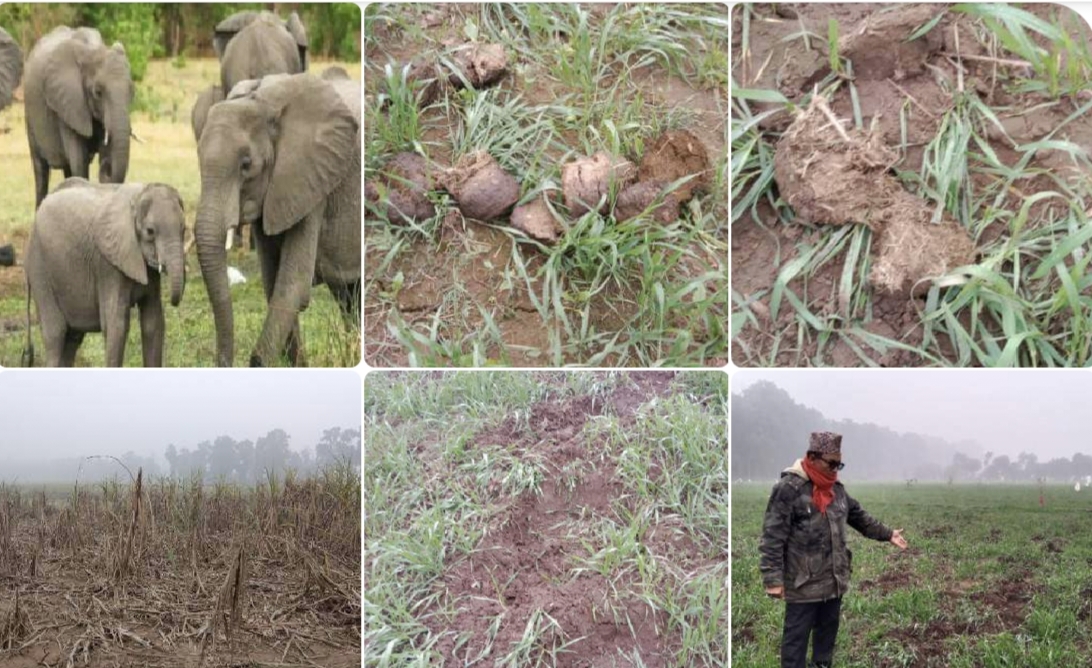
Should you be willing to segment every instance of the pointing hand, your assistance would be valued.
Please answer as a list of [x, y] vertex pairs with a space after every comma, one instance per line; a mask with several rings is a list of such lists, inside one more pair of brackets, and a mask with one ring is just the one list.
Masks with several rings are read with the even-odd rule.
[[893, 533], [890, 542], [901, 549], [905, 550], [908, 546], [908, 543], [902, 535], [902, 529], [897, 529], [893, 531]]

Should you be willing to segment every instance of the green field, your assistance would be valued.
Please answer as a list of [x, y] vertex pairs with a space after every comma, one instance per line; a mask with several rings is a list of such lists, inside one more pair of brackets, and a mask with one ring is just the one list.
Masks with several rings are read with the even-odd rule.
[[[1087, 666], [1092, 640], [1092, 534], [1088, 530], [1092, 491], [1060, 485], [1046, 486], [1042, 508], [1038, 485], [889, 485], [848, 483], [847, 489], [868, 512], [892, 528], [902, 528], [911, 548], [901, 553], [891, 545], [870, 541], [851, 531], [850, 548], [854, 553], [851, 589], [843, 601], [843, 617], [834, 661], [841, 668], [947, 667], [958, 668]], [[771, 485], [733, 484], [732, 558], [733, 666], [762, 668], [779, 666], [778, 653], [784, 605], [765, 596], [757, 566], [762, 519]]]
[[[132, 143], [128, 182], [163, 182], [177, 188], [184, 202], [188, 230], [192, 229], [201, 188], [196, 147], [190, 124], [190, 110], [200, 91], [219, 81], [219, 67], [216, 59], [188, 59], [184, 61], [151, 60], [144, 80], [138, 84], [132, 115], [132, 130], [144, 143]], [[0, 366], [19, 366], [25, 339], [25, 286], [21, 264], [34, 216], [34, 184], [25, 127], [25, 110], [20, 98], [13, 106], [0, 114], [0, 244], [13, 243], [20, 266], [0, 269]], [[177, 309], [166, 304], [166, 339], [164, 358], [165, 366], [211, 366], [215, 364], [214, 324], [194, 248], [187, 256], [187, 286], [183, 301]], [[345, 330], [338, 307], [325, 287], [315, 288], [309, 308], [300, 316], [305, 349], [310, 366], [334, 367], [355, 366], [360, 359], [360, 332]], [[241, 270], [248, 282], [233, 287], [236, 365], [245, 366], [262, 327], [266, 309], [256, 254], [235, 249], [228, 256], [229, 264]], [[88, 335], [77, 358], [77, 366], [102, 366], [105, 356], [102, 335]], [[134, 311], [124, 365], [141, 366], [140, 324]], [[330, 65], [340, 65], [359, 81], [361, 64], [312, 60], [311, 71], [318, 73]], [[35, 320], [33, 330], [39, 365], [44, 356]], [[51, 172], [51, 188], [64, 180], [60, 171]], [[92, 167], [92, 180], [97, 179], [97, 161]]]
[[510, 668], [596, 666], [721, 667], [728, 662], [728, 565], [724, 553], [729, 520], [726, 436], [727, 375], [721, 372], [578, 372], [459, 372], [434, 375], [372, 372], [365, 385], [365, 515], [364, 665], [369, 667], [478, 665]]

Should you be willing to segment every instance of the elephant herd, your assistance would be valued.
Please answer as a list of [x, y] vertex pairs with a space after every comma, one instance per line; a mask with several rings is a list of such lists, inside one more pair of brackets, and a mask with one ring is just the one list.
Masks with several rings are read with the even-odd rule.
[[[234, 359], [234, 320], [227, 268], [227, 239], [241, 223], [252, 227], [268, 311], [249, 360], [252, 366], [272, 365], [285, 357], [293, 365], [305, 365], [298, 315], [309, 303], [312, 284], [325, 283], [340, 306], [347, 328], [359, 327], [361, 272], [361, 175], [360, 85], [335, 66], [317, 76], [310, 74], [306, 28], [294, 12], [288, 20], [266, 11], [237, 13], [217, 24], [212, 42], [220, 61], [220, 85], [205, 90], [196, 101], [191, 118], [198, 151], [201, 183], [193, 234], [215, 325], [216, 364], [230, 367]], [[184, 214], [181, 196], [170, 184], [128, 182], [131, 146], [130, 108], [135, 90], [123, 44], [105, 45], [97, 29], [60, 26], [37, 41], [24, 62], [17, 43], [0, 28], [0, 110], [11, 103], [13, 89], [23, 80], [27, 132], [35, 182], [36, 216], [24, 262], [28, 288], [26, 364], [34, 364], [30, 338], [30, 298], [37, 307], [47, 366], [70, 366], [86, 332], [103, 332], [108, 366], [121, 366], [132, 306], [139, 308], [144, 365], [161, 366], [165, 336], [159, 274], [167, 274], [172, 305], [179, 304], [185, 287]], [[61, 169], [66, 179], [50, 193], [49, 178], [51, 170]], [[88, 181], [90, 162], [99, 156], [99, 184]]]

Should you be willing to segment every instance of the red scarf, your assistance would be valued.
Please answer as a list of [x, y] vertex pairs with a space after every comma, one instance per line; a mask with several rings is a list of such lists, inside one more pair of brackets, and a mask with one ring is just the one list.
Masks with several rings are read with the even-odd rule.
[[813, 484], [812, 500], [822, 514], [825, 514], [827, 508], [834, 498], [833, 486], [837, 479], [837, 472], [828, 473], [820, 469], [806, 457], [801, 461], [803, 469]]

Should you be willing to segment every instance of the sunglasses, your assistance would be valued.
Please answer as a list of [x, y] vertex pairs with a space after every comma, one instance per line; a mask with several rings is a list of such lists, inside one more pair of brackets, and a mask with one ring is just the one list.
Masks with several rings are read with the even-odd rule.
[[840, 461], [833, 460], [829, 460], [825, 458], [819, 457], [820, 460], [824, 462], [827, 466], [829, 468], [836, 471], [842, 471], [845, 467], [845, 463]]

